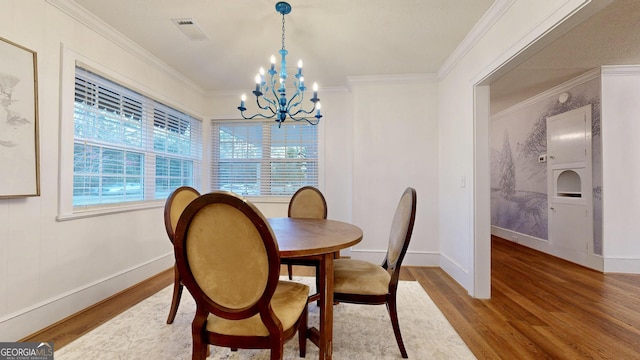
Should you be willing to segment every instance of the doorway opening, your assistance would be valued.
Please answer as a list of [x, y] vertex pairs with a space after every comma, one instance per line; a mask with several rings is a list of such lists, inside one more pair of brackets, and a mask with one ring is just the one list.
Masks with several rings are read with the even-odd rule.
[[[531, 42], [516, 56], [501, 63], [496, 63], [494, 69], [487, 75], [475, 82], [474, 91], [474, 172], [473, 207], [474, 215], [473, 220], [474, 244], [472, 265], [474, 273], [474, 287], [472, 292], [475, 297], [490, 298], [491, 227], [490, 192], [491, 192], [489, 139], [490, 117], [493, 112], [498, 111], [497, 106], [505, 107], [504, 103], [496, 102], [492, 95], [497, 81], [511, 72], [518, 75], [522, 64], [539, 53], [544, 53], [544, 49], [571, 31], [579, 31], [584, 30], [580, 25], [595, 14], [600, 12], [611, 2], [602, 2], [597, 4], [591, 3], [587, 4], [569, 18], [559, 22], [544, 36]], [[518, 94], [524, 98], [552, 87], [548, 81], [543, 84], [539, 83], [528, 89], [529, 94], [523, 93]], [[557, 83], [561, 83], [580, 74], [572, 73], [556, 79]], [[591, 50], [595, 47], [593, 43], [583, 51]], [[589, 26], [599, 22], [589, 21]], [[510, 77], [511, 82], [518, 77]], [[595, 61], [602, 61], [599, 57]], [[509, 101], [514, 101], [513, 96]]]

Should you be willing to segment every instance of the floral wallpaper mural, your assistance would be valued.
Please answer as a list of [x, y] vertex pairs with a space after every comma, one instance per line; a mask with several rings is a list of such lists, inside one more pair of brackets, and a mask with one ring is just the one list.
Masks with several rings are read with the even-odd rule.
[[538, 162], [538, 156], [546, 154], [547, 148], [546, 118], [590, 104], [592, 105], [592, 149], [594, 224], [594, 252], [602, 255], [602, 197], [600, 127], [600, 81], [598, 77], [566, 90], [571, 95], [566, 102], [560, 103], [556, 93], [522, 105], [517, 105], [493, 116], [491, 123], [491, 220], [493, 226], [544, 240], [548, 240], [547, 171], [546, 162]]

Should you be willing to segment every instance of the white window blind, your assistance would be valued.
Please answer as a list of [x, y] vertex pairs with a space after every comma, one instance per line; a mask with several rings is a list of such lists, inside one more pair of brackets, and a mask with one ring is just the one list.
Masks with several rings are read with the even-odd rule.
[[247, 196], [273, 196], [292, 195], [296, 190], [305, 185], [318, 186], [318, 134], [316, 126], [292, 122], [283, 122], [281, 128], [273, 120], [259, 121], [247, 121], [235, 120], [226, 122], [212, 122], [212, 147], [211, 188], [230, 191]]
[[74, 115], [74, 155], [73, 206], [84, 206], [159, 199], [165, 199], [175, 187], [183, 185], [198, 187], [202, 153], [202, 125], [200, 121], [80, 67], [76, 67]]

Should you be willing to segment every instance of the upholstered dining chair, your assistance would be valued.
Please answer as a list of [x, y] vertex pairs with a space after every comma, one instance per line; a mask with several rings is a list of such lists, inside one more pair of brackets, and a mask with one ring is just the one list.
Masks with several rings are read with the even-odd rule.
[[[292, 197], [289, 203], [288, 210], [288, 217], [295, 218], [305, 218], [326, 219], [328, 210], [325, 198], [320, 190], [312, 186], [304, 186], [297, 190]], [[303, 259], [290, 258], [286, 259], [282, 259], [281, 262], [287, 265], [288, 275], [290, 280], [292, 279], [293, 269], [293, 265], [315, 266], [316, 270], [316, 289], [319, 289], [319, 261], [315, 260]]]
[[[189, 203], [201, 194], [194, 188], [187, 186], [182, 186], [177, 188], [170, 194], [165, 203], [164, 212], [164, 220], [166, 232], [172, 244], [174, 243], [174, 238], [175, 228], [179, 218], [183, 211]], [[181, 298], [183, 287], [177, 266], [174, 266], [174, 286], [172, 300], [169, 314], [167, 320], [167, 324], [171, 324], [174, 321]]]
[[233, 349], [270, 349], [270, 359], [283, 359], [283, 343], [299, 333], [300, 356], [304, 357], [306, 351], [308, 286], [300, 283], [279, 280], [280, 264], [278, 245], [274, 234], [268, 222], [254, 205], [238, 195], [228, 192], [214, 192], [200, 196], [189, 204], [179, 219], [174, 239], [174, 250], [177, 264], [184, 284], [195, 299], [196, 311], [192, 324], [193, 359], [203, 359], [207, 356], [210, 344]]
[[327, 219], [327, 204], [325, 199], [320, 190], [312, 186], [304, 186], [297, 190], [292, 197], [289, 203], [288, 212], [288, 217], [299, 218], [306, 218]]
[[396, 295], [401, 265], [407, 250], [412, 234], [415, 219], [417, 195], [415, 189], [409, 187], [404, 192], [398, 204], [392, 224], [386, 257], [383, 262], [379, 265], [356, 259], [335, 259], [334, 264], [334, 301], [341, 303], [349, 303], [379, 305], [386, 304], [390, 317], [396, 340], [403, 358], [408, 357], [401, 335], [398, 321]]

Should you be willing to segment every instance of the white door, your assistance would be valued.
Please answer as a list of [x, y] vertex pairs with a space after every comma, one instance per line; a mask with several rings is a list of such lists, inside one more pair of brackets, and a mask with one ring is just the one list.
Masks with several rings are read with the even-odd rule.
[[593, 254], [593, 225], [592, 192], [591, 125], [591, 105], [590, 105], [547, 118], [547, 158], [549, 218], [549, 244], [551, 252], [555, 255], [570, 261], [586, 266], [602, 270], [601, 258]]

